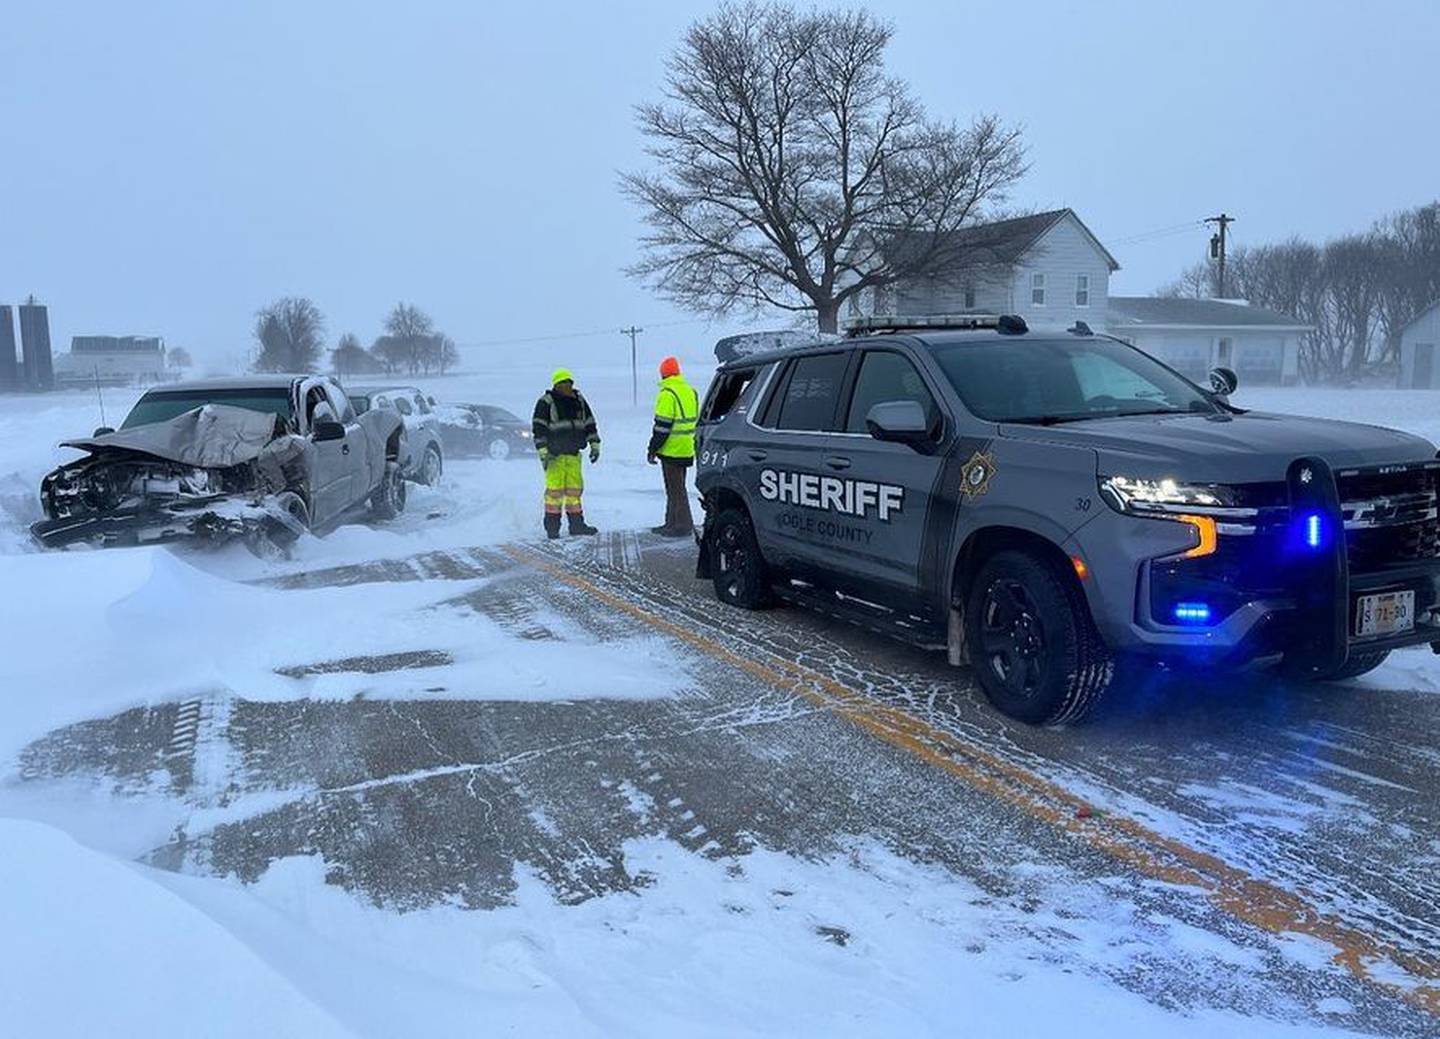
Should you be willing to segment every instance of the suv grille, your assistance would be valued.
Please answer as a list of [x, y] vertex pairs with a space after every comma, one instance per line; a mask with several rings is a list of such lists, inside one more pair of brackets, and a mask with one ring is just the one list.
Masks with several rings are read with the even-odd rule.
[[1350, 569], [1359, 573], [1380, 571], [1388, 567], [1440, 557], [1440, 511], [1437, 507], [1437, 471], [1430, 467], [1417, 468], [1391, 473], [1375, 470], [1339, 474], [1338, 482]]

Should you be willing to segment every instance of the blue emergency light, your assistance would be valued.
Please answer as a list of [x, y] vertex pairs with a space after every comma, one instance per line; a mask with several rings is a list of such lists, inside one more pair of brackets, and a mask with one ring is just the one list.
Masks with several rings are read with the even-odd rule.
[[1208, 624], [1211, 616], [1210, 606], [1205, 603], [1187, 602], [1180, 602], [1173, 605], [1173, 618], [1177, 623], [1188, 624]]

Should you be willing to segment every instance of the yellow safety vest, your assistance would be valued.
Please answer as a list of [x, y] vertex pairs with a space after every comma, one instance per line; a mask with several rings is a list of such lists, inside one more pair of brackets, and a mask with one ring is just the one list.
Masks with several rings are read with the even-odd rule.
[[697, 392], [685, 382], [683, 376], [677, 375], [663, 379], [656, 399], [654, 437], [667, 434], [655, 453], [661, 456], [680, 459], [693, 459], [695, 455], [695, 432], [698, 419], [699, 404]]

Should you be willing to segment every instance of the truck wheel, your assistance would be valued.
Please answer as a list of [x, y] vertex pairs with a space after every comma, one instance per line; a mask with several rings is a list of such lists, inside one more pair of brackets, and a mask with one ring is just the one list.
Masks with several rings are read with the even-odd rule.
[[434, 443], [427, 445], [421, 465], [418, 478], [419, 482], [428, 486], [433, 486], [437, 484], [443, 472], [443, 460], [439, 449]]
[[289, 550], [298, 539], [301, 533], [309, 529], [309, 511], [304, 499], [294, 491], [284, 491], [276, 497], [275, 504], [292, 522], [288, 523], [283, 519], [271, 516], [265, 518], [246, 533], [244, 540], [246, 547], [258, 558], [268, 560], [288, 558]]
[[710, 568], [716, 596], [724, 603], [745, 609], [756, 610], [768, 606], [772, 600], [768, 573], [749, 517], [743, 509], [733, 508], [720, 512], [710, 534]]
[[1054, 724], [1081, 719], [1113, 681], [1114, 659], [1095, 628], [1081, 591], [1051, 564], [1027, 552], [1012, 550], [998, 553], [981, 567], [970, 589], [965, 612], [966, 639], [977, 680], [991, 703], [1005, 714], [1032, 724]]
[[380, 484], [371, 495], [371, 510], [374, 517], [382, 521], [393, 520], [404, 512], [407, 497], [406, 486], [399, 463], [391, 461], [387, 462], [384, 476]]
[[1351, 654], [1344, 665], [1332, 672], [1305, 676], [1308, 681], [1333, 682], [1343, 681], [1359, 677], [1376, 669], [1389, 657], [1391, 651], [1385, 650]]

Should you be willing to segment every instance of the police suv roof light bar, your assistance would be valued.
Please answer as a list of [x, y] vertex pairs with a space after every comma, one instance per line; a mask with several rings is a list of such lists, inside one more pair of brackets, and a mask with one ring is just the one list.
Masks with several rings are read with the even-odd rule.
[[863, 316], [846, 319], [844, 323], [845, 333], [849, 336], [890, 333], [921, 330], [965, 330], [994, 329], [1005, 334], [1019, 334], [1029, 330], [1023, 318], [1015, 315], [975, 314], [952, 314], [927, 316]]

